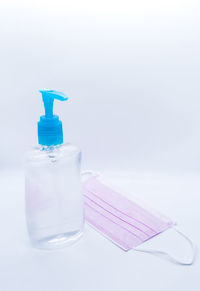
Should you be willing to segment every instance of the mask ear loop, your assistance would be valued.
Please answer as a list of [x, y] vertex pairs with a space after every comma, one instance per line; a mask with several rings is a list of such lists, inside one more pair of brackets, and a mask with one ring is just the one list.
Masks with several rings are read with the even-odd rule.
[[83, 181], [88, 180], [86, 179], [92, 176], [95, 177], [99, 176], [99, 173], [95, 172], [91, 170], [88, 170], [81, 172], [81, 179], [83, 179]]
[[183, 262], [178, 260], [169, 254], [169, 253], [162, 251], [151, 249], [140, 249], [134, 248], [135, 251], [137, 251], [151, 254], [159, 257], [169, 261], [175, 264], [181, 265], [188, 266], [193, 264], [195, 260], [197, 252], [197, 248], [193, 241], [183, 233], [181, 231], [174, 227], [173, 229], [186, 240], [189, 244], [192, 250], [192, 256], [191, 260], [187, 262]]

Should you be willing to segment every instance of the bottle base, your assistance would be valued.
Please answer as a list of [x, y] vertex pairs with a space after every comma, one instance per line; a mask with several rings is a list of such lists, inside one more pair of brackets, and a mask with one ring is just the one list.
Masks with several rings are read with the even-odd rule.
[[70, 232], [59, 234], [53, 236], [47, 237], [45, 239], [34, 241], [32, 241], [32, 245], [37, 248], [42, 249], [51, 250], [65, 247], [69, 246], [73, 244], [81, 238], [83, 234], [83, 231], [81, 230], [78, 231]]

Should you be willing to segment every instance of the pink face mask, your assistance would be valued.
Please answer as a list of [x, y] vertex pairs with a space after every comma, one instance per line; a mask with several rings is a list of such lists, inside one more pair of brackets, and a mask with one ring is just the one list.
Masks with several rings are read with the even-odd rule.
[[[122, 195], [104, 184], [94, 175], [93, 175], [83, 183], [83, 187], [85, 210], [85, 215], [86, 221], [124, 250], [127, 251], [138, 246], [144, 242], [164, 231], [171, 227], [175, 224], [172, 220], [162, 215], [153, 213], [150, 212], [136, 203], [132, 202]], [[151, 250], [141, 250], [143, 251], [153, 253], [157, 252], [158, 255], [167, 255], [163, 252]], [[193, 246], [192, 242], [182, 234], [189, 242]], [[177, 263], [176, 259], [170, 258], [170, 259]], [[193, 263], [193, 259], [192, 262], [182, 264], [189, 264]]]

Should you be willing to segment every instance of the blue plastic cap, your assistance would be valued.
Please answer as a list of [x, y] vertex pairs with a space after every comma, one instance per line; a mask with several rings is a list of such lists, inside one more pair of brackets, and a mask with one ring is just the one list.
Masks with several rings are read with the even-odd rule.
[[56, 99], [62, 101], [68, 100], [68, 98], [64, 93], [53, 90], [41, 90], [38, 92], [42, 93], [42, 95], [45, 111], [45, 115], [44, 115], [40, 117], [40, 121], [38, 123], [38, 141], [40, 145], [50, 146], [54, 145], [58, 145], [63, 143], [63, 136], [62, 123], [57, 115], [53, 115], [53, 105], [54, 99]]

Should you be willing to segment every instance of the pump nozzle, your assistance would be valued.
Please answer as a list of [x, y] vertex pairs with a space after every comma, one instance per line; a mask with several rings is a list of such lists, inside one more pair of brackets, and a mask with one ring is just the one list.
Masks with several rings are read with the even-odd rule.
[[39, 90], [39, 91], [42, 95], [44, 105], [45, 109], [45, 113], [46, 117], [52, 117], [53, 115], [53, 105], [54, 99], [56, 99], [62, 101], [68, 100], [68, 98], [64, 93], [53, 90]]
[[38, 123], [38, 138], [39, 144], [48, 146], [53, 145], [57, 145], [63, 143], [63, 138], [62, 123], [57, 115], [53, 115], [53, 105], [54, 99], [56, 99], [62, 101], [68, 100], [68, 98], [64, 93], [53, 90], [42, 90], [38, 91], [42, 94], [43, 101], [45, 109], [45, 115], [40, 117], [40, 121]]

